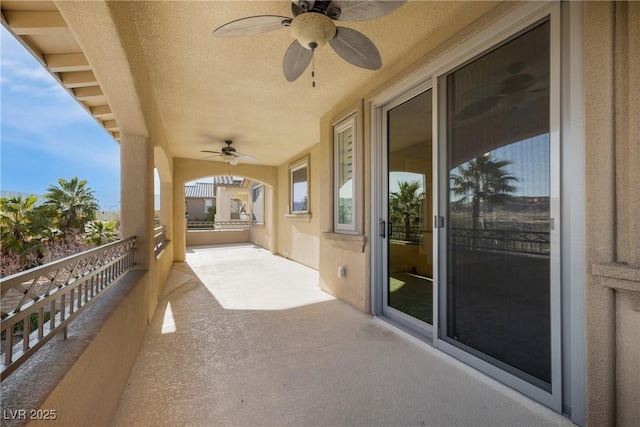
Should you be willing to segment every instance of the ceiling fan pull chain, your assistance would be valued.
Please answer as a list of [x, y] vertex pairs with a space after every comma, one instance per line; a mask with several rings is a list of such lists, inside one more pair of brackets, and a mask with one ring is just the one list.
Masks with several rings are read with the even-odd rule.
[[317, 46], [318, 45], [314, 42], [313, 41], [310, 45], [312, 53], [312, 70], [311, 74], [312, 78], [312, 87], [314, 88], [316, 87], [315, 78], [315, 50]]

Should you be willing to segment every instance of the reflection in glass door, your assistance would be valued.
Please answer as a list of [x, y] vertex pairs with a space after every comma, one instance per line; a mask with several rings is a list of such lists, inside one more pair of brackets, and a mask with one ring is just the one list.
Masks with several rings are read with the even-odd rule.
[[446, 75], [447, 132], [446, 203], [446, 308], [443, 334], [446, 341], [549, 392], [552, 384], [552, 335], [551, 307], [552, 271], [552, 211], [555, 201], [552, 197], [550, 174], [551, 153], [550, 134], [550, 24], [546, 21], [483, 56]]
[[427, 90], [416, 96], [386, 110], [388, 178], [387, 221], [387, 258], [388, 262], [385, 313], [414, 323], [416, 320], [429, 324], [433, 324], [433, 231], [431, 226], [432, 194], [432, 100], [431, 90]]

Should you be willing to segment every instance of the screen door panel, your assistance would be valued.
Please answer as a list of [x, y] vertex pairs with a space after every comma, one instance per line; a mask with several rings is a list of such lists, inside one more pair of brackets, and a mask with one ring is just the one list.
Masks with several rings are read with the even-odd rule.
[[446, 76], [447, 188], [446, 263], [446, 340], [492, 363], [507, 367], [517, 375], [544, 388], [551, 386], [550, 243], [551, 218], [550, 211], [550, 103], [549, 76], [550, 62], [549, 23], [546, 22], [520, 35], [490, 52], [470, 62]]

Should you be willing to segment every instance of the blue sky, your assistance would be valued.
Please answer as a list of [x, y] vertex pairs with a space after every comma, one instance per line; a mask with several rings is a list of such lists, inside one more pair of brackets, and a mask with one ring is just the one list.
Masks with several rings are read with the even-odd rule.
[[507, 145], [493, 151], [493, 158], [496, 160], [508, 160], [513, 162], [505, 168], [511, 175], [517, 177], [519, 181], [510, 183], [516, 187], [515, 195], [522, 196], [536, 196], [547, 197], [550, 195], [549, 160], [549, 134], [544, 134]]
[[[500, 147], [492, 152], [493, 160], [507, 160], [513, 162], [505, 167], [506, 171], [513, 176], [517, 177], [518, 181], [510, 183], [516, 188], [514, 195], [518, 196], [539, 197], [548, 197], [550, 193], [549, 170], [549, 134], [544, 134]], [[399, 188], [399, 182], [403, 181], [407, 182], [418, 181], [424, 186], [426, 177], [416, 173], [395, 171], [390, 173], [389, 186], [389, 192], [397, 192]]]
[[102, 210], [119, 210], [120, 192], [120, 172], [119, 145], [65, 90], [4, 27], [0, 27], [1, 49], [0, 133], [1, 137], [0, 162], [0, 189], [5, 190], [43, 195], [49, 185], [57, 184], [58, 178], [70, 179], [74, 177], [88, 181], [88, 186], [94, 191]]

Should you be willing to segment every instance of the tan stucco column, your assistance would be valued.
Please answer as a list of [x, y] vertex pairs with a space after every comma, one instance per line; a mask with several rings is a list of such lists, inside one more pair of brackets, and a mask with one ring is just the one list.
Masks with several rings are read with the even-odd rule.
[[138, 269], [149, 269], [154, 258], [153, 225], [154, 208], [153, 153], [147, 137], [136, 135], [123, 134], [120, 142], [121, 164], [121, 210], [122, 236], [126, 237], [134, 235], [137, 237], [135, 259]]
[[184, 262], [186, 259], [186, 220], [185, 197], [185, 181], [178, 179], [174, 175], [173, 186], [173, 235], [174, 261], [179, 262]]
[[640, 114], [640, 57], [637, 53], [640, 45], [640, 4], [635, 2], [586, 2], [585, 7], [584, 33], [585, 59], [585, 98], [591, 102], [585, 102], [585, 126], [587, 169], [586, 245], [587, 265], [586, 298], [587, 424], [593, 426], [636, 425], [640, 416], [640, 362], [640, 185], [640, 126], [637, 121]]

